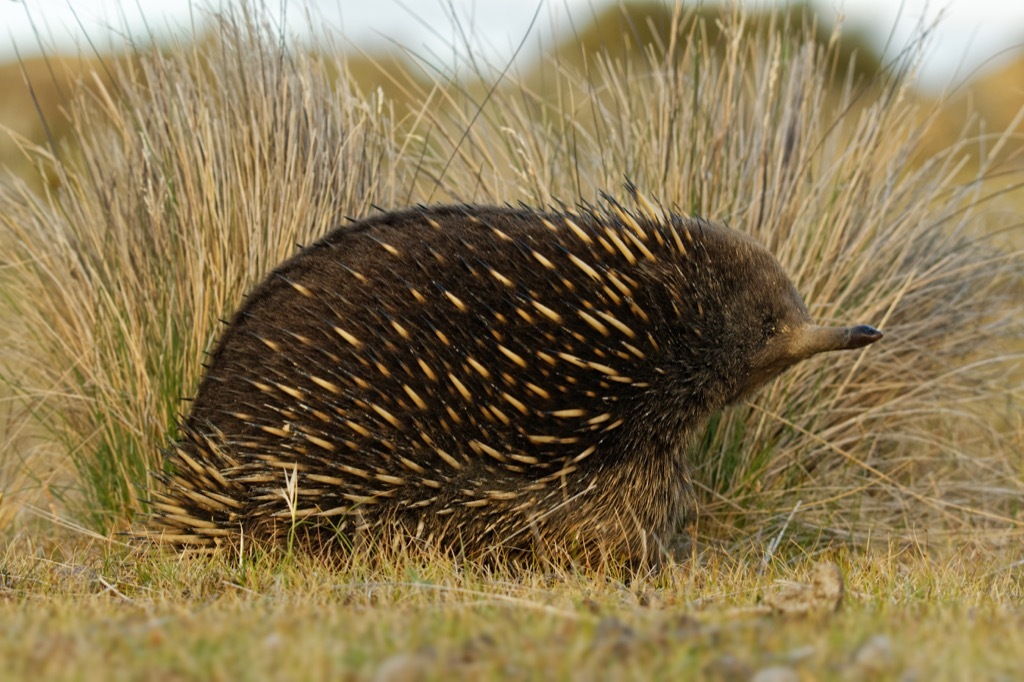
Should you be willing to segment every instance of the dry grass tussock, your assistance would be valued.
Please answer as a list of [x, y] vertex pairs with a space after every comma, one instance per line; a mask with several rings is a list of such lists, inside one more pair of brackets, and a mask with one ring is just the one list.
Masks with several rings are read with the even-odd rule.
[[40, 197], [16, 180], [0, 188], [3, 238], [8, 255], [3, 285], [7, 319], [18, 319], [7, 340], [13, 352], [6, 357], [4, 373], [63, 456], [77, 470], [66, 499], [95, 526], [117, 526], [139, 509], [135, 486], [147, 484], [147, 471], [159, 466], [159, 449], [192, 387], [218, 323], [267, 269], [349, 216], [368, 213], [371, 201], [393, 206], [396, 190], [408, 184], [395, 170], [394, 159], [404, 157], [383, 102], [351, 93], [331, 66], [306, 55], [280, 52], [271, 35], [250, 22], [224, 19], [216, 43], [178, 44], [166, 54], [152, 52], [112, 64], [118, 85], [78, 100], [71, 114], [76, 135], [72, 145], [59, 151], [33, 148], [41, 170], [57, 177], [60, 187]]
[[[704, 497], [699, 537], [762, 543], [788, 532], [804, 542], [989, 532], [1001, 538], [1019, 535], [1022, 494], [1021, 424], [1009, 422], [1024, 397], [1011, 381], [1022, 357], [1011, 341], [1022, 334], [1020, 253], [998, 252], [983, 239], [989, 217], [979, 182], [1002, 171], [990, 161], [1008, 140], [967, 138], [911, 167], [932, 112], [917, 109], [908, 76], [916, 55], [898, 57], [882, 81], [868, 86], [844, 76], [847, 66], [805, 34], [749, 33], [739, 10], [723, 25], [724, 51], [703, 38], [707, 25], [679, 11], [668, 44], [649, 45], [621, 61], [588, 54], [583, 70], [548, 61], [540, 79], [476, 62], [435, 69], [428, 85], [400, 74], [390, 77], [414, 109], [400, 112], [378, 93], [358, 93], [345, 77], [344, 58], [328, 47], [315, 56], [291, 48], [245, 12], [223, 15], [214, 38], [117, 63], [113, 87], [98, 86], [73, 109], [74, 143], [62, 150], [31, 149], [40, 171], [59, 179], [59, 188], [40, 196], [13, 179], [0, 187], [0, 235], [6, 255], [2, 292], [8, 321], [2, 374], [37, 425], [57, 467], [74, 466], [62, 499], [74, 515], [96, 528], [122, 528], [140, 508], [136, 489], [160, 463], [159, 449], [198, 379], [202, 354], [244, 292], [275, 263], [348, 217], [417, 202], [594, 202], [628, 178], [667, 207], [723, 220], [756, 236], [778, 255], [819, 320], [877, 324], [888, 333], [879, 345], [801, 365], [745, 405], [716, 418], [692, 451]], [[978, 183], [957, 183], [967, 151], [981, 156]], [[18, 455], [8, 446], [3, 467]]]

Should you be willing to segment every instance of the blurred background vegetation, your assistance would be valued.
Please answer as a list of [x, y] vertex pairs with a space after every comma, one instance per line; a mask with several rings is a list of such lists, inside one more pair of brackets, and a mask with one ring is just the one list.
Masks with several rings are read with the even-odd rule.
[[[89, 57], [60, 55], [34, 56], [0, 65], [0, 124], [7, 134], [0, 134], [0, 166], [18, 174], [37, 177], [27, 169], [33, 163], [20, 149], [25, 142], [57, 144], [70, 133], [66, 112], [71, 99], [93, 83], [109, 84], [114, 72], [111, 62], [139, 58], [140, 51], [130, 55], [106, 54]], [[575, 30], [538, 57], [518, 58], [513, 66], [519, 82], [527, 83], [543, 93], [552, 66], [584, 70], [587, 66], [585, 55], [604, 54], [612, 61], [642, 61], [649, 45], [667, 45], [671, 38], [672, 3], [636, 0], [607, 6], [580, 18]], [[950, 85], [948, 93], [919, 92], [924, 111], [931, 112], [933, 102], [941, 107], [938, 115], [929, 119], [921, 158], [957, 140], [1005, 131], [1021, 131], [1020, 108], [1024, 100], [1024, 49], [994, 69], [981, 69]], [[346, 74], [365, 94], [379, 89], [389, 100], [414, 109], [437, 81], [435, 70], [445, 66], [424, 61], [397, 45], [388, 50], [367, 51], [351, 45], [346, 51]], [[813, 36], [824, 48], [834, 39], [833, 26], [805, 3], [794, 2], [779, 10], [744, 10], [751, 32], [782, 31], [801, 37], [803, 27], [811, 26]], [[897, 58], [887, 65], [864, 30], [844, 27], [835, 48], [838, 68], [833, 86], [841, 89], [847, 66], [851, 65], [861, 85], [869, 87]], [[719, 22], [733, 11], [719, 6], [702, 6], [691, 11], [705, 19], [702, 39], [724, 51]], [[1016, 166], [1023, 164], [1019, 138], [999, 152]], [[477, 86], [485, 90], [494, 83], [485, 78]], [[196, 41], [212, 39], [215, 29], [207, 36], [197, 36]], [[965, 178], [977, 167], [964, 167]]]

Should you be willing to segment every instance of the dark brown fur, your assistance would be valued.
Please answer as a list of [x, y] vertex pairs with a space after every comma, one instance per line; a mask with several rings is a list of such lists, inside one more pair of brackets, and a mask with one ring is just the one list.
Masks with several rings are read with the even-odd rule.
[[[553, 546], [578, 558], [650, 559], [695, 506], [685, 445], [707, 417], [814, 352], [862, 346], [881, 335], [867, 327], [839, 330], [811, 327], [802, 300], [775, 260], [755, 242], [728, 228], [676, 216], [663, 220], [627, 213], [615, 205], [606, 213], [563, 214], [494, 207], [419, 208], [377, 216], [335, 231], [280, 266], [252, 292], [223, 333], [172, 452], [163, 490], [153, 493], [154, 533], [180, 546], [237, 542], [240, 532], [261, 541], [280, 537], [295, 524], [321, 542], [403, 534], [474, 558], [496, 548], [513, 551]], [[290, 500], [285, 481], [294, 475]]]

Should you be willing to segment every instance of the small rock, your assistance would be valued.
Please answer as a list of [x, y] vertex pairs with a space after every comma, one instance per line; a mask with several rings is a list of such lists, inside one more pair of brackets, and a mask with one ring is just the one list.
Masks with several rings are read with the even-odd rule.
[[750, 678], [752, 682], [799, 682], [800, 678], [798, 673], [792, 668], [785, 666], [769, 666], [758, 671]]
[[268, 651], [275, 651], [281, 648], [281, 647], [285, 642], [284, 637], [278, 632], [272, 632], [263, 638], [263, 648]]
[[778, 613], [791, 614], [827, 613], [836, 611], [841, 605], [844, 594], [844, 583], [841, 571], [837, 565], [831, 562], [820, 562], [813, 568], [810, 583], [789, 582], [783, 583], [776, 591], [767, 593], [764, 598], [764, 603]]
[[872, 677], [892, 670], [895, 665], [895, 653], [891, 639], [885, 635], [874, 635], [867, 639], [854, 653], [852, 660], [852, 665], [868, 677]]
[[382, 661], [372, 678], [376, 682], [420, 682], [429, 678], [428, 669], [434, 662], [431, 657], [421, 653], [400, 653], [391, 656]]

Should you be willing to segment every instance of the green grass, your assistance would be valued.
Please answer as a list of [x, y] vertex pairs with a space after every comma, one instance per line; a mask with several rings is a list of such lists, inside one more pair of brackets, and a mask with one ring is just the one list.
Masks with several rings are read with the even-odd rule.
[[145, 554], [103, 543], [67, 556], [55, 550], [45, 559], [31, 559], [11, 549], [3, 563], [0, 650], [10, 679], [471, 679], [656, 679], [683, 678], [744, 679], [763, 668], [784, 665], [808, 679], [1015, 679], [1024, 669], [1019, 653], [1024, 643], [1024, 615], [1018, 606], [1024, 594], [1020, 571], [976, 547], [949, 550], [944, 561], [929, 559], [923, 546], [908, 546], [867, 553], [827, 552], [822, 557], [838, 561], [847, 579], [845, 601], [838, 612], [791, 617], [769, 614], [760, 601], [783, 580], [804, 580], [814, 561], [809, 557], [770, 564], [765, 572], [754, 553], [736, 555], [709, 549], [652, 577], [562, 572], [514, 574], [499, 568], [457, 565], [436, 557], [395, 557], [383, 565], [366, 556], [342, 566], [325, 566], [307, 557], [264, 557], [241, 563], [233, 559]]
[[[527, 74], [489, 64], [420, 64], [429, 78], [393, 75], [386, 91], [361, 92], [348, 75], [346, 57], [329, 43], [314, 53], [288, 46], [253, 13], [231, 11], [210, 36], [103, 62], [113, 76], [90, 82], [70, 110], [71, 139], [61, 148], [25, 147], [38, 176], [0, 182], [0, 306], [4, 399], [0, 404], [0, 530], [9, 541], [0, 563], [0, 659], [13, 677], [63, 679], [384, 679], [747, 677], [771, 665], [789, 665], [805, 679], [1016, 679], [1022, 672], [1021, 551], [1024, 491], [1024, 312], [1020, 241], [987, 238], [1019, 221], [1000, 204], [1020, 173], [1000, 160], [1016, 142], [1012, 133], [953, 139], [942, 151], [925, 151], [925, 132], [939, 109], [921, 103], [904, 74], [917, 56], [908, 52], [874, 82], [849, 76], [841, 50], [823, 46], [811, 30], [768, 30], [742, 12], [728, 13], [719, 25], [676, 11], [668, 41], [569, 60], [559, 52]], [[819, 320], [878, 324], [888, 335], [867, 350], [804, 363], [746, 403], [715, 418], [692, 449], [701, 513], [686, 551], [657, 574], [461, 565], [439, 556], [356, 553], [331, 566], [299, 553], [181, 557], [121, 542], [144, 508], [143, 494], [220, 326], [249, 288], [280, 260], [347, 219], [418, 202], [598, 202], [628, 179], [666, 207], [700, 213], [753, 234], [779, 256]], [[780, 581], [803, 579], [818, 560], [838, 561], [847, 579], [847, 598], [840, 612], [796, 619], [767, 614], [759, 599]], [[880, 672], [854, 663], [871, 640]]]

